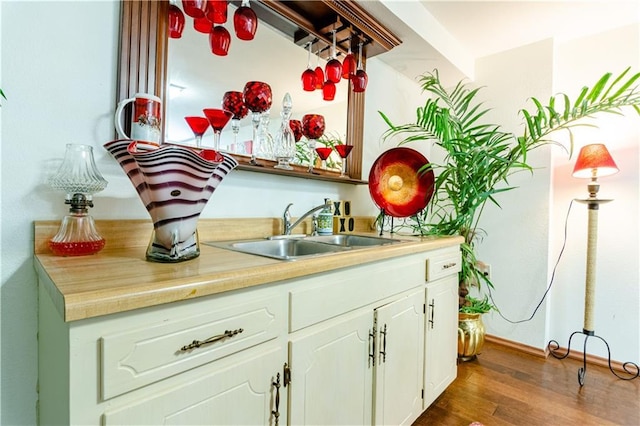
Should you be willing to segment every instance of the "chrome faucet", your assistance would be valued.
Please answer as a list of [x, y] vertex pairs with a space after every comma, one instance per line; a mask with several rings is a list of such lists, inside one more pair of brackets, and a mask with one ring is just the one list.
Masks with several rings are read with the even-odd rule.
[[286, 208], [283, 215], [283, 235], [290, 235], [292, 230], [310, 215], [314, 213], [319, 210], [323, 209], [326, 205], [324, 203], [311, 209], [298, 218], [292, 225], [291, 222], [291, 215], [289, 210], [293, 203], [289, 203]]

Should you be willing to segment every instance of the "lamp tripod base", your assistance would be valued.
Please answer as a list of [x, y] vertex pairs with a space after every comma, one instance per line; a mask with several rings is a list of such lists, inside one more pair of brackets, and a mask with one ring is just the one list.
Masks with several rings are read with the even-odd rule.
[[640, 376], [640, 370], [637, 364], [630, 362], [626, 362], [622, 364], [622, 368], [626, 374], [625, 376], [620, 375], [613, 369], [611, 361], [611, 353], [609, 345], [604, 338], [596, 335], [594, 331], [584, 329], [581, 331], [576, 331], [571, 334], [568, 341], [566, 352], [562, 353], [558, 342], [554, 340], [550, 340], [547, 346], [550, 354], [557, 359], [564, 359], [569, 356], [571, 349], [571, 343], [574, 336], [578, 334], [582, 334], [585, 335], [583, 350], [583, 366], [578, 371], [578, 381], [581, 387], [584, 385], [587, 367], [587, 343], [589, 338], [592, 337], [599, 339], [604, 343], [607, 349], [607, 360], [609, 369], [617, 378], [624, 380], [632, 380]]

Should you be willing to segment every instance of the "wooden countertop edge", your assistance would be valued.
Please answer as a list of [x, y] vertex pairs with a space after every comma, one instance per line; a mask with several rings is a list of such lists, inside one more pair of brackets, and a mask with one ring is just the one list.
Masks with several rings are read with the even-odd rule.
[[[55, 277], [62, 274], [64, 267], [54, 267], [57, 271], [48, 271], [46, 267], [61, 259], [49, 254], [37, 254], [35, 260], [35, 264], [41, 283], [50, 296], [65, 322], [69, 322], [202, 297], [305, 276], [337, 269], [451, 246], [462, 242], [462, 237], [432, 237], [418, 238], [414, 237], [415, 241], [405, 242], [389, 246], [366, 248], [335, 254], [294, 261], [279, 261], [207, 246], [207, 258], [215, 258], [217, 253], [246, 266], [220, 270], [211, 270], [205, 273], [168, 279], [157, 279], [130, 285], [113, 286], [83, 290], [81, 284], [74, 283], [70, 292], [55, 283]], [[147, 262], [152, 265], [184, 265], [182, 264], [155, 264]], [[119, 250], [113, 250], [114, 255], [118, 254]], [[197, 259], [183, 263], [193, 262]]]

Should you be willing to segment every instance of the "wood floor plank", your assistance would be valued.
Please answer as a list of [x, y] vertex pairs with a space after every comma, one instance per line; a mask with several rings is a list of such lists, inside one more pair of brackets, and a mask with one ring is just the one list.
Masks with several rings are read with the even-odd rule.
[[640, 379], [628, 381], [618, 379], [606, 368], [588, 365], [584, 386], [580, 387], [576, 375], [583, 362], [569, 359], [559, 360], [553, 358], [545, 359], [487, 341], [483, 353], [475, 360], [459, 364], [457, 379], [414, 424], [414, 426], [439, 425], [465, 426], [476, 420], [487, 426], [518, 425], [585, 425], [602, 426], [611, 425], [640, 426]]

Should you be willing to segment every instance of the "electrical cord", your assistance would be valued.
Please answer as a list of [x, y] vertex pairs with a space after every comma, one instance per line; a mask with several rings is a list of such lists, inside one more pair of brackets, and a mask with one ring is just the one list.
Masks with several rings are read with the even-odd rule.
[[554, 282], [556, 271], [566, 247], [568, 230], [568, 223], [569, 215], [574, 202], [573, 198], [570, 203], [566, 214], [564, 228], [564, 240], [556, 262], [554, 266], [550, 280], [548, 285], [540, 301], [529, 318], [520, 320], [511, 320], [503, 315], [500, 309], [498, 309], [495, 303], [491, 292], [491, 288], [487, 285], [490, 300], [494, 307], [496, 306], [496, 310], [501, 317], [506, 321], [513, 324], [517, 324], [527, 322], [533, 319], [539, 309], [546, 298]]

